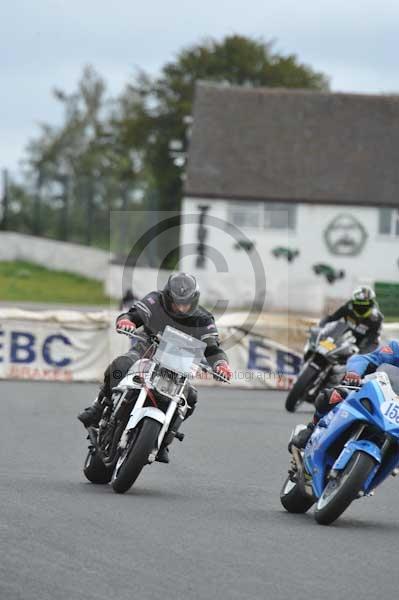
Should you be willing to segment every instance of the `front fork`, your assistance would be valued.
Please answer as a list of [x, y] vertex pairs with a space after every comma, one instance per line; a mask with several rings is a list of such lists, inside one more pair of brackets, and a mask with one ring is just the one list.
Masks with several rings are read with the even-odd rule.
[[[130, 415], [130, 418], [135, 415], [135, 413], [142, 409], [144, 405], [147, 398], [147, 392], [145, 388], [141, 388], [139, 395], [137, 398], [132, 411]], [[128, 435], [129, 431], [126, 427], [122, 435], [118, 445], [119, 449], [123, 449], [126, 447], [128, 440]], [[127, 389], [122, 396], [119, 402], [121, 403], [129, 391]]]
[[173, 418], [178, 407], [178, 401], [172, 399], [165, 414], [165, 420], [158, 437], [158, 450], [161, 445], [165, 435], [169, 428], [171, 422]]
[[[175, 413], [178, 412], [182, 422], [187, 410], [187, 405], [179, 408], [180, 402], [180, 398], [177, 399], [171, 398], [170, 403], [166, 411], [160, 432], [159, 433], [157, 441], [157, 446], [149, 457], [149, 463], [154, 461], [167, 433]], [[132, 417], [143, 408], [147, 397], [147, 389], [142, 388], [134, 406], [131, 416]], [[120, 440], [119, 446], [121, 449], [125, 448], [128, 441], [128, 434], [129, 432], [126, 428]], [[167, 446], [171, 443], [176, 435], [177, 431], [175, 432], [171, 432], [171, 436], [166, 438]]]

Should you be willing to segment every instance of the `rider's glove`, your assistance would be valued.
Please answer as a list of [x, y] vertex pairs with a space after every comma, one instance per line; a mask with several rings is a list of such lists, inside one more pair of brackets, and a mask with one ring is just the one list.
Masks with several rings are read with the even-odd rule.
[[133, 334], [136, 329], [136, 325], [133, 322], [126, 318], [125, 318], [118, 320], [116, 324], [116, 332], [124, 334], [129, 335]]
[[215, 372], [220, 375], [224, 378], [230, 381], [233, 375], [233, 372], [229, 365], [226, 361], [220, 361], [215, 367]]
[[353, 386], [360, 386], [361, 381], [361, 377], [358, 373], [354, 372], [346, 372], [344, 376], [342, 382], [344, 385]]

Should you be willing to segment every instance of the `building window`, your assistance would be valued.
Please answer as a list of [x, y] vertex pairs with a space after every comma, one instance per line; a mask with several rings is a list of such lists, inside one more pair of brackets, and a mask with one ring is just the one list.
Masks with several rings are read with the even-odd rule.
[[270, 203], [264, 204], [264, 229], [286, 229], [295, 230], [296, 222], [296, 205]]
[[296, 224], [296, 205], [292, 205], [280, 203], [244, 201], [240, 202], [229, 202], [228, 207], [228, 214], [230, 222], [240, 228], [288, 230], [295, 230]]
[[262, 211], [263, 206], [261, 202], [243, 201], [245, 202], [229, 202], [228, 209], [229, 220], [234, 225], [241, 228], [258, 228], [262, 227], [263, 218]]
[[397, 209], [382, 208], [379, 212], [379, 234], [394, 237], [399, 236], [399, 210]]

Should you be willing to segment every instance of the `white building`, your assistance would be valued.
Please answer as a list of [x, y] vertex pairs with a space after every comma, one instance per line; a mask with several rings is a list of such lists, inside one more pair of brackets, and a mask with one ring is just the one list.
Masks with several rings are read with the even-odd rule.
[[183, 208], [181, 267], [196, 273], [212, 299], [230, 300], [230, 307], [263, 302], [266, 281], [266, 308], [319, 313], [332, 304], [348, 297], [358, 283], [399, 283], [399, 97], [369, 96], [301, 91], [245, 88], [201, 84], [197, 87]]

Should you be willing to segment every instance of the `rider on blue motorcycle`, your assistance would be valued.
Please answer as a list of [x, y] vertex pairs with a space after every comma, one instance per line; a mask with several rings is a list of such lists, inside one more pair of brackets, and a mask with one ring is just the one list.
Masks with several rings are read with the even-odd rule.
[[301, 431], [294, 437], [290, 444], [294, 445], [299, 448], [305, 447], [318, 421], [336, 405], [346, 398], [348, 394], [348, 390], [344, 386], [359, 386], [363, 376], [370, 374], [376, 371], [379, 366], [386, 363], [394, 366], [399, 367], [399, 341], [394, 340], [382, 346], [373, 352], [362, 355], [355, 355], [349, 359], [346, 366], [347, 370], [342, 381], [342, 385], [332, 389], [327, 388], [320, 393], [316, 399], [315, 404], [316, 409], [312, 421]]

